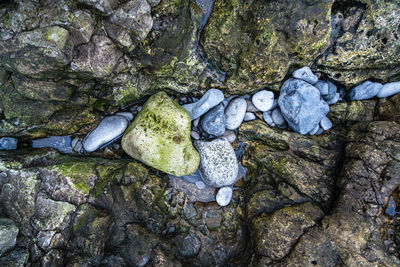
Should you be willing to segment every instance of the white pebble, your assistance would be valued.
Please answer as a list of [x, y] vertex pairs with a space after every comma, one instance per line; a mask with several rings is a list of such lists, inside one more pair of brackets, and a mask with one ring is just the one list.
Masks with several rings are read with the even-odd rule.
[[263, 112], [267, 111], [271, 109], [274, 103], [274, 93], [270, 91], [264, 90], [263, 90], [254, 94], [252, 98], [252, 102], [254, 106], [258, 109]]
[[246, 112], [245, 115], [244, 120], [245, 122], [255, 120], [256, 118], [255, 114], [250, 112]]
[[233, 193], [233, 189], [230, 187], [224, 187], [220, 188], [216, 196], [216, 200], [219, 206], [227, 206], [231, 201]]
[[197, 188], [201, 190], [205, 188], [206, 186], [204, 182], [202, 181], [196, 181], [195, 184]]
[[191, 137], [196, 140], [199, 140], [200, 138], [199, 132], [198, 134], [196, 131], [191, 131]]
[[400, 82], [394, 82], [390, 83], [384, 84], [382, 88], [377, 95], [377, 97], [382, 98], [391, 96], [395, 94], [400, 93]]
[[327, 130], [331, 129], [332, 127], [332, 122], [329, 118], [325, 117], [321, 120], [320, 125], [322, 128], [322, 129], [326, 131]]

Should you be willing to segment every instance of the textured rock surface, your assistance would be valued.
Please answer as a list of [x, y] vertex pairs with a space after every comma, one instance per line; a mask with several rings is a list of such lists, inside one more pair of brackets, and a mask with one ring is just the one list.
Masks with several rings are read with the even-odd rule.
[[3, 218], [0, 218], [0, 257], [8, 250], [12, 249], [15, 245], [16, 244], [16, 240], [19, 230], [12, 220]]
[[187, 112], [174, 101], [164, 92], [159, 92], [148, 99], [148, 100], [125, 133], [122, 139], [122, 148], [132, 157], [152, 167], [177, 176], [184, 176], [195, 172], [199, 166], [200, 158], [198, 154], [192, 145], [190, 136], [191, 128], [190, 118]]

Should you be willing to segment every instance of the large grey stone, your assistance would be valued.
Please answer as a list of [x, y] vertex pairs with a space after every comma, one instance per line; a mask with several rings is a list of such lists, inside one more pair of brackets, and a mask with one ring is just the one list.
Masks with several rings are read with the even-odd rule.
[[216, 139], [210, 142], [200, 141], [195, 141], [194, 145], [200, 155], [200, 169], [203, 179], [205, 183], [211, 186], [219, 188], [219, 187], [230, 186], [234, 184], [236, 180], [238, 173], [238, 164], [235, 153], [230, 143], [225, 139]]
[[222, 103], [220, 103], [215, 107], [210, 110], [202, 117], [201, 122], [201, 126], [203, 130], [209, 134], [216, 136], [220, 136], [224, 134], [226, 125], [225, 112], [224, 114], [225, 109]]
[[246, 100], [243, 98], [236, 98], [231, 101], [225, 111], [226, 123], [226, 128], [232, 130], [238, 128], [243, 121], [246, 112], [247, 106]]
[[281, 93], [278, 101], [282, 114], [292, 129], [297, 132], [304, 135], [308, 133], [316, 127], [329, 111], [329, 106], [321, 97], [319, 90], [310, 84], [298, 79], [288, 79], [281, 88]]
[[400, 92], [400, 82], [391, 82], [393, 83], [388, 83], [383, 85], [383, 86], [377, 95], [380, 98], [388, 97], [398, 93]]
[[122, 135], [128, 126], [129, 123], [126, 117], [118, 115], [111, 115], [113, 116], [108, 116], [104, 118], [94, 130], [87, 135], [83, 142], [83, 147], [86, 152], [93, 152], [105, 145], [109, 143]]
[[369, 81], [365, 81], [365, 82], [351, 89], [348, 96], [349, 96], [349, 100], [353, 101], [369, 99], [377, 95], [380, 90], [382, 89], [383, 85], [380, 83], [373, 82]]
[[1, 256], [8, 250], [14, 247], [16, 243], [16, 240], [19, 230], [12, 220], [4, 218], [0, 218], [0, 256]]
[[220, 103], [224, 100], [224, 97], [223, 92], [217, 89], [210, 89], [203, 95], [199, 101], [194, 103], [183, 105], [182, 107], [189, 113], [191, 120], [195, 120]]

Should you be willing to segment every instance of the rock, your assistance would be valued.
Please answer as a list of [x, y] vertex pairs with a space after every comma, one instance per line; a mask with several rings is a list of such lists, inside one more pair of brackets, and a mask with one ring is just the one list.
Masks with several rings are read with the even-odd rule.
[[335, 97], [337, 93], [337, 86], [335, 85], [331, 82], [327, 82], [328, 84], [328, 94], [322, 96], [323, 99], [328, 102], [329, 101], [330, 101], [335, 98]]
[[151, 8], [147, 1], [143, 0], [133, 0], [128, 2], [114, 12], [110, 18], [110, 22], [114, 24], [124, 28], [132, 32], [134, 36], [137, 40], [143, 40], [147, 35], [150, 31], [153, 25], [153, 20], [151, 16]]
[[237, 98], [233, 100], [232, 100], [229, 104], [225, 111], [226, 123], [226, 128], [232, 130], [238, 128], [243, 121], [246, 111], [247, 106], [246, 101], [245, 99], [241, 98]]
[[199, 133], [195, 131], [191, 131], [191, 137], [196, 140], [199, 140], [200, 138], [200, 137]]
[[0, 257], [7, 251], [11, 249], [15, 246], [16, 242], [16, 240], [19, 230], [12, 220], [4, 218], [0, 218]]
[[99, 11], [105, 15], [110, 15], [113, 11], [113, 9], [117, 7], [118, 3], [118, 1], [116, 0], [78, 0], [78, 2], [92, 7]]
[[324, 131], [322, 127], [319, 127], [319, 128], [315, 135], [319, 135], [323, 133]]
[[115, 115], [124, 116], [128, 121], [132, 121], [134, 117], [132, 113], [130, 112], [118, 112], [113, 115]]
[[234, 143], [236, 139], [236, 135], [235, 131], [231, 130], [226, 130], [224, 134], [223, 133], [222, 138], [225, 138], [228, 142], [233, 143]]
[[273, 113], [269, 111], [263, 113], [263, 118], [264, 120], [269, 126], [274, 127], [276, 126], [274, 121], [271, 115]]
[[83, 148], [83, 144], [81, 139], [79, 138], [75, 138], [71, 141], [76, 141], [72, 143], [75, 143], [73, 144], [71, 143], [72, 148], [75, 152], [80, 153], [82, 153]]
[[303, 68], [295, 70], [293, 73], [293, 76], [294, 78], [303, 80], [311, 84], [314, 84], [318, 82], [318, 77], [315, 75], [313, 73], [309, 67], [308, 66], [304, 66]]
[[218, 136], [224, 135], [226, 122], [225, 116], [225, 112], [224, 114], [225, 109], [222, 103], [221, 103], [216, 106], [208, 111], [201, 119], [201, 126], [204, 131], [211, 135]]
[[238, 165], [235, 153], [231, 145], [227, 140], [223, 139], [216, 139], [210, 142], [200, 141], [195, 141], [194, 144], [200, 155], [201, 160], [200, 165], [200, 169], [204, 182], [209, 185], [217, 188], [227, 186], [233, 185], [236, 180], [238, 173]]
[[254, 94], [251, 99], [254, 106], [259, 110], [263, 112], [270, 110], [272, 108], [274, 101], [274, 93], [270, 91], [264, 90], [263, 90]]
[[69, 29], [74, 46], [76, 46], [84, 44], [89, 42], [94, 30], [93, 16], [88, 11], [78, 10], [71, 14], [70, 18], [71, 22], [71, 26]]
[[217, 89], [210, 89], [204, 94], [198, 102], [193, 103], [181, 106], [189, 113], [190, 117], [191, 120], [195, 120], [220, 103], [224, 100], [224, 97], [223, 92]]
[[3, 137], [1, 138], [0, 139], [0, 150], [13, 150], [17, 149], [18, 139], [10, 137]]
[[201, 246], [201, 242], [197, 236], [193, 234], [189, 234], [183, 239], [179, 246], [179, 254], [185, 257], [192, 257], [198, 254], [200, 250]]
[[63, 153], [71, 153], [72, 151], [71, 139], [70, 136], [52, 136], [48, 138], [39, 139], [35, 140], [32, 141], [32, 147], [35, 148], [41, 148], [48, 147], [53, 148]]
[[288, 79], [281, 88], [281, 92], [278, 100], [281, 111], [289, 125], [293, 130], [303, 135], [308, 133], [316, 127], [329, 111], [329, 107], [327, 103], [323, 101], [317, 88], [301, 80], [295, 79]]
[[195, 172], [199, 166], [200, 158], [198, 154], [192, 145], [190, 135], [190, 118], [185, 110], [174, 101], [170, 99], [165, 92], [161, 91], [150, 97], [123, 136], [121, 144], [125, 152], [134, 158], [152, 167], [170, 174], [178, 176], [184, 176]]
[[400, 82], [394, 82], [390, 83], [384, 84], [380, 91], [378, 92], [377, 97], [382, 98], [391, 96], [400, 92]]
[[229, 96], [230, 97], [224, 99], [222, 102], [225, 108], [226, 108], [231, 101], [232, 99], [233, 101], [233, 99], [238, 97], [238, 95], [233, 95]]
[[329, 94], [329, 83], [325, 81], [319, 80], [318, 82], [313, 85], [319, 90], [321, 95], [324, 96]]
[[314, 135], [318, 132], [320, 128], [319, 124], [315, 126], [315, 128], [311, 130], [308, 134], [310, 135]]
[[106, 145], [112, 142], [116, 139], [120, 137], [124, 132], [128, 126], [129, 123], [126, 117], [118, 115], [112, 115], [104, 118], [95, 129], [90, 132], [85, 138], [83, 142], [83, 147], [86, 152], [93, 152]]
[[255, 114], [251, 112], [246, 112], [245, 115], [244, 120], [245, 122], [249, 121], [257, 119], [256, 118]]
[[333, 98], [332, 98], [328, 100], [326, 100], [326, 104], [327, 103], [330, 105], [336, 104], [339, 100], [340, 98], [340, 94], [338, 93], [336, 93]]
[[332, 126], [332, 122], [329, 118], [325, 117], [321, 120], [320, 124], [321, 128], [326, 131], [327, 130], [331, 129], [333, 125]]
[[204, 182], [202, 181], [196, 181], [195, 184], [197, 188], [201, 190], [205, 188], [206, 186]]
[[216, 197], [216, 201], [218, 204], [218, 205], [223, 207], [229, 205], [229, 204], [231, 201], [233, 193], [233, 189], [230, 187], [223, 187], [219, 189], [217, 194]]
[[277, 127], [282, 128], [286, 128], [287, 126], [286, 120], [284, 118], [279, 108], [277, 108], [273, 110], [271, 116], [274, 123]]
[[383, 85], [379, 83], [375, 83], [370, 81], [366, 81], [361, 84], [351, 89], [348, 95], [350, 101], [352, 101], [363, 100], [372, 98], [377, 95], [380, 90], [382, 89]]
[[192, 123], [194, 127], [198, 127], [198, 126], [200, 122], [200, 117], [198, 118], [192, 121], [194, 122]]
[[[251, 100], [247, 99], [246, 98], [247, 107], [246, 111], [249, 112], [257, 112], [259, 111], [253, 104]], [[275, 100], [274, 101], [275, 103]]]
[[0, 258], [0, 266], [20, 267], [25, 267], [28, 262], [29, 256], [29, 251], [26, 249], [14, 249], [9, 253]]

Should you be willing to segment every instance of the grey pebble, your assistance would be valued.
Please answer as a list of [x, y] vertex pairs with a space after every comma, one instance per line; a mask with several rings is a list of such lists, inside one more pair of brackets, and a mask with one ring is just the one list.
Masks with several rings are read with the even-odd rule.
[[246, 100], [247, 106], [246, 111], [249, 112], [257, 112], [259, 111], [253, 104], [251, 100], [247, 99]]
[[193, 120], [193, 125], [194, 127], [198, 127], [200, 120], [200, 118], [196, 118], [198, 119]]
[[235, 131], [231, 130], [226, 130], [224, 134], [223, 133], [222, 138], [225, 138], [228, 142], [233, 143], [236, 141], [236, 135]]
[[329, 86], [328, 82], [320, 80], [314, 85], [318, 90], [319, 90], [321, 95], [324, 96], [329, 94]]
[[18, 139], [10, 137], [3, 137], [1, 138], [0, 139], [0, 150], [13, 150], [17, 149]]
[[272, 108], [274, 100], [274, 93], [270, 91], [265, 90], [261, 90], [253, 95], [251, 100], [252, 100], [253, 105], [259, 110], [263, 112], [270, 110]]
[[332, 99], [325, 101], [330, 105], [336, 104], [339, 100], [340, 98], [340, 94], [338, 93], [336, 93], [334, 97]]
[[204, 182], [202, 181], [196, 181], [195, 184], [197, 188], [201, 190], [205, 188], [206, 186]]
[[323, 133], [324, 131], [320, 126], [319, 128], [315, 135], [319, 135]]
[[231, 95], [233, 96], [229, 96], [229, 97], [224, 99], [223, 102], [222, 102], [225, 108], [227, 107], [231, 100], [233, 100], [233, 99], [238, 97], [238, 95]]
[[350, 101], [354, 101], [361, 100], [369, 99], [375, 97], [382, 88], [384, 86], [380, 83], [375, 83], [370, 81], [366, 81], [361, 84], [351, 89], [348, 95]]
[[328, 94], [322, 96], [324, 100], [328, 102], [329, 101], [333, 100], [336, 96], [337, 92], [337, 86], [335, 85], [331, 82], [327, 82], [328, 86]]
[[201, 119], [201, 128], [210, 135], [219, 136], [223, 135], [225, 131], [226, 122], [225, 115], [225, 109], [222, 103], [221, 103], [209, 110]]
[[314, 135], [319, 131], [320, 127], [319, 125], [316, 125], [315, 128], [308, 133], [310, 135]]
[[279, 108], [277, 108], [273, 110], [271, 116], [274, 123], [277, 127], [282, 128], [286, 128], [287, 126], [286, 120], [284, 118]]
[[391, 96], [395, 94], [400, 93], [400, 82], [391, 82], [393, 83], [388, 83], [383, 85], [383, 86], [377, 95], [377, 97], [382, 98]]
[[318, 78], [317, 76], [313, 74], [312, 70], [307, 66], [305, 66], [301, 68], [294, 71], [293, 73], [293, 77], [299, 79], [303, 80], [311, 84], [314, 84], [318, 82]]
[[112, 115], [104, 118], [94, 130], [89, 133], [86, 137], [83, 142], [83, 147], [86, 152], [93, 152], [105, 145], [109, 144], [109, 143], [118, 138], [122, 135], [128, 126], [129, 122], [124, 116], [116, 115]]
[[132, 113], [128, 112], [118, 112], [114, 114], [117, 115], [124, 116], [128, 121], [132, 121], [134, 117]]
[[32, 147], [35, 148], [44, 148], [46, 147], [53, 148], [63, 153], [71, 153], [72, 151], [71, 140], [70, 136], [50, 136], [52, 137], [33, 140], [32, 143]]
[[200, 137], [199, 133], [195, 131], [191, 131], [191, 137], [196, 140], [199, 140], [200, 138]]
[[226, 128], [232, 130], [238, 128], [243, 121], [246, 111], [247, 106], [246, 102], [244, 98], [234, 98], [229, 104], [225, 111], [226, 123]]
[[223, 207], [229, 205], [229, 204], [231, 201], [233, 193], [233, 189], [230, 187], [223, 187], [219, 189], [216, 196], [216, 201], [218, 204], [218, 205]]
[[198, 118], [204, 114], [212, 108], [220, 103], [224, 100], [224, 97], [223, 92], [217, 89], [210, 89], [202, 96], [200, 100], [194, 103], [183, 105], [182, 107], [186, 109], [190, 116], [191, 120], [193, 120]]
[[331, 129], [333, 125], [331, 120], [329, 118], [325, 117], [321, 120], [320, 124], [321, 128], [326, 131], [327, 130]]
[[256, 118], [255, 114], [250, 112], [246, 112], [245, 115], [244, 120], [245, 122], [255, 120]]
[[273, 119], [271, 115], [271, 112], [269, 111], [267, 111], [263, 113], [263, 118], [264, 120], [269, 126], [274, 127], [276, 126]]

